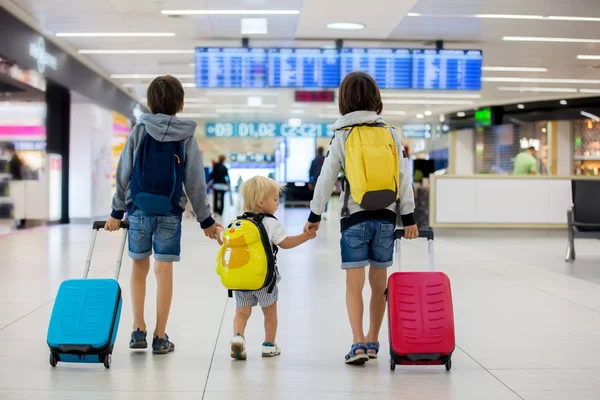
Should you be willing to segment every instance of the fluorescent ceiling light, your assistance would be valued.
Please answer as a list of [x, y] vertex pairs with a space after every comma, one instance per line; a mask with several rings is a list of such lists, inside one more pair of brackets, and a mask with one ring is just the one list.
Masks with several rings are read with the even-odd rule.
[[291, 127], [300, 127], [302, 124], [302, 120], [299, 118], [290, 118], [288, 122], [288, 125]]
[[477, 99], [481, 98], [481, 94], [457, 94], [435, 93], [436, 94], [428, 93], [408, 93], [404, 92], [400, 93], [395, 93], [383, 92], [380, 97], [387, 98], [421, 98], [444, 99], [448, 98], [465, 99]]
[[600, 89], [579, 89], [579, 92], [584, 93], [600, 93]]
[[279, 96], [279, 92], [273, 91], [258, 92], [250, 90], [246, 91], [235, 92], [231, 92], [219, 90], [208, 90], [203, 93], [208, 96]]
[[464, 112], [458, 112], [457, 115], [458, 117], [462, 117], [461, 118], [466, 116], [466, 113]]
[[539, 67], [504, 67], [488, 66], [484, 66], [483, 68], [482, 66], [482, 71], [499, 72], [547, 72], [548, 70], [547, 68]]
[[183, 118], [214, 118], [219, 116], [219, 114], [215, 113], [180, 113], [176, 116]]
[[333, 22], [335, 23], [330, 23], [325, 26], [329, 29], [340, 30], [360, 30], [365, 28], [365, 25], [360, 23], [346, 22]]
[[584, 60], [600, 60], [600, 55], [579, 55], [578, 54], [577, 59]]
[[581, 111], [580, 113], [581, 115], [594, 120], [595, 121], [600, 121], [600, 117], [599, 117], [596, 115], [585, 111]]
[[83, 32], [79, 33], [73, 32], [67, 33], [56, 33], [56, 37], [171, 37], [175, 36], [175, 33], [169, 32], [95, 32], [97, 33], [89, 32]]
[[[111, 74], [110, 78], [117, 79], [153, 79], [159, 76], [167, 75], [164, 73], [159, 73], [155, 74]], [[190, 79], [195, 78], [195, 74], [173, 74], [173, 76], [179, 79]]]
[[518, 103], [517, 108], [523, 110], [521, 109], [525, 109], [525, 105], [523, 104], [519, 104]]
[[567, 16], [548, 16], [540, 15], [518, 14], [444, 14], [422, 13], [408, 13], [407, 16], [410, 17], [444, 18], [468, 18], [491, 19], [504, 19], [527, 20], [558, 21], [567, 21], [590, 22], [600, 22], [600, 17], [589, 17]]
[[488, 82], [499, 82], [522, 83], [567, 83], [571, 84], [575, 83], [600, 84], [600, 80], [582, 79], [560, 79], [538, 78], [531, 78], [509, 77], [483, 77], [481, 81]]
[[249, 96], [247, 99], [247, 105], [250, 107], [258, 107], [262, 106], [263, 102], [263, 100], [261, 96]]
[[93, 54], [116, 55], [123, 55], [130, 54], [141, 55], [172, 54], [194, 54], [195, 50], [193, 49], [167, 49], [163, 50], [149, 49], [131, 49], [127, 50], [115, 49], [94, 49], [92, 50], [79, 50], [78, 52], [81, 54]]
[[574, 43], [600, 43], [600, 39], [595, 39], [573, 38], [567, 38], [545, 37], [520, 37], [506, 36], [502, 38], [505, 41], [513, 41], [536, 42], [551, 42]]
[[576, 93], [578, 89], [574, 88], [563, 88], [541, 87], [499, 87], [498, 90], [501, 91], [505, 91], [528, 92], [547, 92], [568, 93]]
[[428, 111], [430, 110], [424, 112], [425, 117], [426, 116], [430, 116], [432, 115], [432, 111]]
[[268, 34], [267, 20], [266, 18], [241, 18], [241, 34]]
[[300, 14], [300, 10], [162, 10], [160, 14], [167, 15], [296, 15]]
[[396, 100], [385, 100], [383, 104], [407, 104], [412, 105], [412, 104], [435, 105], [467, 105], [474, 104], [474, 101], [460, 100], [421, 100], [417, 99], [415, 100], [411, 99], [401, 100]]

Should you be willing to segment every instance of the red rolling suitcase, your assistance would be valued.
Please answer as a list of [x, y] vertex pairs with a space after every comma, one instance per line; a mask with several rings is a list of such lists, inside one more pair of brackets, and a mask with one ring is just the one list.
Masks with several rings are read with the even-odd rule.
[[432, 230], [420, 230], [420, 237], [427, 238], [428, 244], [431, 272], [400, 272], [400, 241], [405, 232], [401, 229], [396, 231], [396, 262], [398, 270], [389, 277], [387, 293], [388, 301], [388, 314], [390, 349], [390, 369], [394, 372], [396, 364], [405, 365], [445, 365], [447, 371], [451, 370], [451, 357], [455, 347], [454, 321], [451, 291], [449, 278], [444, 272], [434, 272], [433, 241], [434, 235]]

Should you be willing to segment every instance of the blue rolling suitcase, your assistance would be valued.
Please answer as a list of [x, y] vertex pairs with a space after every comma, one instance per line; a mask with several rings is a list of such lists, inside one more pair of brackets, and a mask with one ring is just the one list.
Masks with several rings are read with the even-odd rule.
[[56, 298], [51, 317], [47, 337], [47, 342], [50, 349], [50, 364], [53, 368], [60, 362], [89, 363], [103, 363], [106, 369], [110, 368], [112, 351], [116, 339], [120, 318], [122, 303], [121, 289], [118, 280], [129, 226], [127, 221], [122, 222], [121, 227], [124, 231], [117, 261], [114, 279], [87, 279], [89, 271], [96, 238], [99, 230], [104, 228], [105, 222], [99, 220], [93, 224], [93, 235], [86, 263], [83, 279], [73, 279], [64, 281], [61, 285]]

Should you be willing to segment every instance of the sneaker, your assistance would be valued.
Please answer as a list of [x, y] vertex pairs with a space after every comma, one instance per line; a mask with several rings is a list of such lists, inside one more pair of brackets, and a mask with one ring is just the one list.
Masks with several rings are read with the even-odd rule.
[[246, 342], [243, 336], [237, 334], [231, 341], [231, 358], [239, 360], [246, 360], [247, 357], [246, 352]]
[[262, 346], [262, 357], [273, 357], [281, 355], [281, 351], [277, 344], [274, 343], [264, 342]]
[[166, 354], [175, 351], [175, 345], [169, 339], [168, 335], [165, 334], [165, 338], [154, 337], [152, 345], [153, 354]]
[[138, 327], [138, 329], [132, 332], [130, 341], [129, 346], [132, 349], [145, 349], [149, 346], [146, 339], [147, 335], [147, 331], [141, 331]]

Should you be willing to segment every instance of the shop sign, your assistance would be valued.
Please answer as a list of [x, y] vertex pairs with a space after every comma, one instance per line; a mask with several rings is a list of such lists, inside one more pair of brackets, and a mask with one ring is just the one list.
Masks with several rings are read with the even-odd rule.
[[231, 161], [235, 163], [275, 163], [275, 154], [271, 154], [259, 153], [247, 152], [249, 153], [232, 153], [230, 156]]
[[402, 125], [402, 137], [408, 139], [427, 139], [431, 138], [432, 128], [431, 124], [425, 123], [415, 123], [411, 124], [406, 124]]
[[36, 42], [30, 43], [29, 48], [29, 55], [37, 61], [37, 68], [39, 72], [43, 74], [48, 66], [49, 67], [54, 70], [57, 70], [57, 58], [46, 51], [45, 41], [43, 37], [40, 37]]
[[530, 147], [534, 147], [536, 151], [539, 151], [540, 147], [540, 140], [538, 139], [532, 139], [534, 138], [529, 139], [525, 137], [523, 137], [520, 141], [520, 145], [521, 149], [527, 149]]
[[332, 124], [316, 123], [304, 123], [299, 126], [292, 126], [286, 123], [212, 123], [206, 123], [206, 137], [226, 138], [230, 137], [253, 138], [298, 137], [306, 137], [310, 138], [319, 137], [329, 137], [333, 136], [333, 132], [331, 128]]

